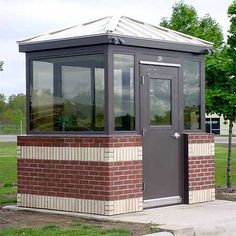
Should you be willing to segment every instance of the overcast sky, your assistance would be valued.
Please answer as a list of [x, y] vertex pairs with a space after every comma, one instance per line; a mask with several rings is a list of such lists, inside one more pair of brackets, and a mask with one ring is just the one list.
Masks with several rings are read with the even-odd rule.
[[[175, 0], [118, 0], [114, 1], [108, 0], [0, 0], [0, 60], [4, 60], [4, 71], [0, 72], [0, 92], [8, 96], [12, 94], [25, 93], [25, 58], [24, 53], [19, 53], [16, 41], [40, 34], [75, 25], [102, 17], [116, 14], [120, 14], [149, 23], [155, 24], [159, 24], [162, 17], [170, 16]], [[210, 14], [221, 26], [226, 37], [229, 26], [229, 21], [227, 17], [227, 9], [233, 0], [185, 0], [185, 3], [193, 5], [196, 9], [199, 16], [202, 17], [206, 14]]]

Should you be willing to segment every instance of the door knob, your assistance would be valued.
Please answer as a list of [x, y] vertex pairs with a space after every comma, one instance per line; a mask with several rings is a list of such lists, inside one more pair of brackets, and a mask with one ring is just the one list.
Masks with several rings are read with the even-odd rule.
[[175, 132], [174, 135], [171, 136], [174, 137], [176, 139], [180, 138], [180, 134], [177, 132]]

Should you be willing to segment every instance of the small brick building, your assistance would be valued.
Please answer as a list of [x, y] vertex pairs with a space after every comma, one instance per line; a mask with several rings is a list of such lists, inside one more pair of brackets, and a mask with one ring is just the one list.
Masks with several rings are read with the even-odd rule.
[[18, 177], [17, 206], [110, 215], [139, 211], [146, 207], [185, 203], [195, 203], [214, 200], [215, 196], [214, 175], [214, 141], [213, 136], [205, 133], [204, 84], [204, 55], [211, 50], [211, 43], [161, 27], [148, 24], [124, 16], [120, 17], [107, 17], [91, 22], [36, 37], [19, 42], [19, 50], [26, 53], [27, 136], [18, 136], [17, 144], [18, 148], [17, 175]]

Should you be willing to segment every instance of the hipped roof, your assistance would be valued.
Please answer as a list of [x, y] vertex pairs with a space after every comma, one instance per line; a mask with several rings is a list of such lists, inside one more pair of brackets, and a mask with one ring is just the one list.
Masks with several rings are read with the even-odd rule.
[[[212, 43], [198, 38], [194, 37], [172, 30], [159, 26], [157, 26], [143, 22], [124, 16], [109, 16], [97, 20], [81, 24], [64, 29], [40, 35], [24, 40], [18, 41], [19, 46], [22, 46], [36, 44], [40, 44], [50, 42], [50, 43], [54, 42], [70, 40], [77, 40], [86, 38], [90, 37], [103, 36], [114, 36], [135, 39], [145, 40], [178, 44], [208, 48], [212, 47]], [[125, 44], [125, 41], [122, 42]]]

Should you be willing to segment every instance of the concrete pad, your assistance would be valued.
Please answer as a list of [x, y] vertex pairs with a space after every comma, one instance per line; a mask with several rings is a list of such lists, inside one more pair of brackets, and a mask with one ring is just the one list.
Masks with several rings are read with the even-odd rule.
[[165, 224], [167, 225], [158, 225], [158, 227], [161, 231], [165, 231], [170, 232], [175, 236], [195, 236], [194, 233], [194, 232], [193, 228], [189, 227], [188, 228], [186, 227], [174, 225], [169, 225]]
[[143, 236], [173, 236], [173, 234], [169, 232], [159, 232], [157, 233], [156, 233], [145, 235]]
[[[188, 234], [192, 236], [191, 233], [195, 232], [195, 236], [236, 236], [236, 202], [225, 201], [221, 200], [215, 200], [217, 201], [190, 205], [179, 205], [156, 208], [144, 210], [143, 212], [134, 213], [118, 215], [114, 216], [101, 216], [89, 214], [76, 213], [70, 212], [65, 212], [46, 210], [41, 209], [19, 208], [25, 210], [30, 210], [47, 213], [62, 214], [90, 219], [119, 221], [144, 223], [157, 224], [160, 229], [172, 232], [176, 236], [176, 232], [171, 231], [170, 225], [175, 227], [179, 230], [187, 230]], [[4, 209], [14, 208], [9, 206]], [[14, 209], [17, 209], [16, 205]]]
[[236, 202], [225, 201], [219, 200], [215, 200], [217, 201], [190, 205], [179, 205], [164, 207], [149, 209], [142, 212], [122, 215], [117, 216], [113, 216], [113, 219], [125, 221], [145, 223], [151, 223], [162, 224], [166, 229], [168, 224], [176, 225], [183, 228], [193, 228], [196, 236], [224, 236], [229, 235], [231, 236], [236, 235]]

